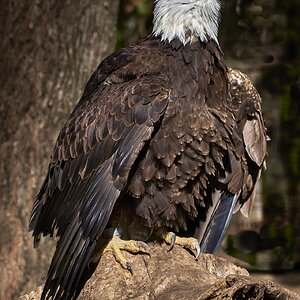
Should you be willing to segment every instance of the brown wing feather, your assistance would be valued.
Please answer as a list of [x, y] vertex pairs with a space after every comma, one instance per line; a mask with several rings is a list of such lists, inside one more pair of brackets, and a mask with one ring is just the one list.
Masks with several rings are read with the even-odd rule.
[[[40, 239], [40, 235], [54, 234], [55, 228], [60, 238], [49, 271], [42, 297], [43, 300], [48, 293], [58, 300], [75, 292], [77, 284], [95, 246], [96, 241], [104, 230], [116, 201], [127, 180], [130, 169], [147, 139], [150, 139], [155, 125], [162, 117], [168, 103], [169, 92], [166, 86], [164, 79], [158, 76], [136, 74], [130, 78], [126, 77], [126, 66], [124, 60], [132, 64], [133, 56], [132, 51], [125, 50], [116, 53], [101, 64], [88, 83], [82, 98], [60, 133], [53, 152], [47, 176], [40, 192], [37, 197], [33, 207], [29, 228], [33, 231], [36, 246]], [[122, 68], [117, 69], [118, 60]]]
[[[217, 180], [216, 188], [212, 191], [210, 204], [207, 208], [205, 221], [203, 221], [197, 229], [195, 235], [201, 242], [202, 251], [213, 252], [221, 241], [230, 220], [231, 216], [227, 215], [232, 213], [235, 205], [235, 210], [241, 210], [243, 215], [248, 216], [255, 197], [255, 191], [260, 174], [266, 155], [266, 144], [267, 138], [261, 111], [261, 98], [248, 77], [239, 71], [229, 68], [228, 73], [230, 98], [235, 124], [232, 131], [231, 142], [226, 154], [222, 157], [224, 168]], [[216, 156], [212, 151], [211, 156], [216, 160]], [[221, 224], [217, 223], [221, 220]]]
[[240, 202], [243, 215], [248, 216], [252, 206], [255, 196], [256, 185], [267, 154], [267, 135], [262, 115], [261, 104], [261, 98], [248, 76], [237, 70], [229, 69], [228, 75], [230, 86], [230, 92], [232, 99], [233, 106], [238, 129], [243, 142], [244, 148], [242, 152], [243, 179], [242, 186], [242, 190]]

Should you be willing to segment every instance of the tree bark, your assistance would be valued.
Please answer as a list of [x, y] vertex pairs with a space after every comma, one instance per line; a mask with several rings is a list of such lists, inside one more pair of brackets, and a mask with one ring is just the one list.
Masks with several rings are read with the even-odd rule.
[[[193, 300], [248, 299], [259, 300], [263, 299], [274, 300], [282, 299], [289, 300], [299, 300], [300, 296], [270, 281], [262, 281], [251, 278], [246, 270], [236, 266], [224, 259], [207, 254], [200, 255], [198, 261], [187, 251], [177, 246], [170, 252], [167, 252], [167, 245], [150, 244], [151, 256], [143, 254], [139, 255], [134, 255], [127, 253], [123, 254], [127, 257], [133, 265], [133, 274], [121, 267], [115, 260], [111, 253], [105, 253], [102, 257], [98, 266], [95, 272], [87, 283], [79, 296], [78, 300], [119, 300], [123, 299], [150, 300], [154, 299], [159, 300], [169, 299]], [[36, 291], [21, 297], [20, 300], [39, 300], [42, 289], [42, 286]]]
[[85, 83], [100, 62], [113, 49], [115, 28], [118, 12], [118, 0], [64, 1], [49, 0], [43, 1], [2, 0], [0, 12], [1, 25], [0, 30], [1, 49], [0, 70], [0, 175], [0, 260], [1, 273], [0, 288], [0, 299], [16, 299], [20, 294], [30, 290], [43, 282], [53, 250], [53, 244], [43, 243], [37, 251], [33, 251], [31, 235], [27, 232], [28, 221], [32, 204], [46, 173], [48, 161], [54, 142], [63, 123], [82, 93]]

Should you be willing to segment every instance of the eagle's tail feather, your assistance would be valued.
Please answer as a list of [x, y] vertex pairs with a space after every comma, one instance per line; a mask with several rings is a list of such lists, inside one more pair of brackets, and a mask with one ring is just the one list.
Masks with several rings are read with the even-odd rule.
[[227, 229], [233, 213], [233, 211], [236, 205], [239, 195], [235, 195], [228, 192], [223, 192], [218, 203], [214, 209], [206, 228], [202, 240], [201, 238], [200, 244], [201, 252], [213, 253], [217, 250], [221, 243], [223, 239]]

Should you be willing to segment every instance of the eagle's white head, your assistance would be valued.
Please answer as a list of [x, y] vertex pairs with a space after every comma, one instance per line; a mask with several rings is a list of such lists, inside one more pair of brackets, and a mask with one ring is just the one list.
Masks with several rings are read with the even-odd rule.
[[218, 33], [218, 27], [220, 16], [220, 10], [221, 6], [219, 0], [155, 0], [154, 17], [154, 23], [153, 34], [157, 36], [161, 35], [162, 40], [172, 41], [173, 39], [177, 38], [184, 44], [192, 42], [196, 39], [199, 39], [204, 42], [209, 38], [213, 39], [218, 43], [217, 37]]

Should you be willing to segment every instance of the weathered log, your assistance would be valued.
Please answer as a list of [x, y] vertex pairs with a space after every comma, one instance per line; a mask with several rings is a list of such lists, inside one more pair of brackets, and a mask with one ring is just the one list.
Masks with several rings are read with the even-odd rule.
[[[111, 253], [105, 253], [102, 257], [95, 272], [86, 284], [79, 297], [78, 300], [135, 299], [141, 300], [156, 299], [191, 299], [195, 300], [214, 299], [296, 299], [300, 299], [300, 296], [270, 281], [262, 281], [249, 277], [247, 270], [240, 268], [226, 260], [209, 254], [202, 254], [196, 262], [192, 254], [176, 245], [171, 252], [167, 252], [167, 246], [158, 244], [150, 244], [151, 256], [143, 254], [134, 255], [127, 253], [123, 253], [133, 264], [133, 274], [121, 267], [115, 260]], [[36, 291], [21, 297], [20, 300], [32, 300], [39, 299], [42, 287]]]

